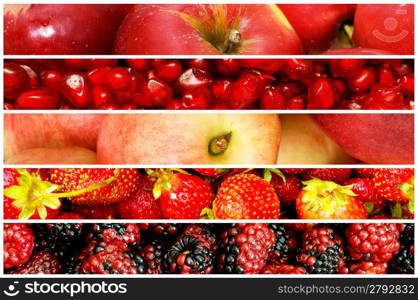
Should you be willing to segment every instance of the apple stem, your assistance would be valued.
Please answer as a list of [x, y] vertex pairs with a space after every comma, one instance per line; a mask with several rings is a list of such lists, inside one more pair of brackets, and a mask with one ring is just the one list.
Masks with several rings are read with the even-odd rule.
[[346, 41], [351, 45], [349, 46], [353, 46], [352, 41], [353, 34], [354, 28], [352, 24], [346, 23], [344, 24], [343, 25], [343, 31]]
[[229, 133], [221, 136], [219, 136], [214, 138], [210, 141], [209, 146], [209, 153], [212, 155], [219, 155], [224, 153], [227, 149], [229, 145], [230, 140], [232, 136], [232, 132]]

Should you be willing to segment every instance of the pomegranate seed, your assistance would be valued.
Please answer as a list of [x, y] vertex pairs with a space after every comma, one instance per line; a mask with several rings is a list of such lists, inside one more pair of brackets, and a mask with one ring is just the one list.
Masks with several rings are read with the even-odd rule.
[[401, 89], [406, 95], [413, 97], [414, 95], [414, 76], [412, 75], [405, 75], [400, 79]]
[[386, 64], [385, 64], [380, 68], [379, 69], [378, 75], [379, 79], [379, 83], [386, 85], [391, 86], [396, 84], [396, 79], [395, 75], [391, 69], [390, 65]]
[[393, 71], [400, 77], [414, 73], [413, 72], [413, 66], [410, 64], [404, 62], [400, 62], [396, 60], [395, 61], [390, 63], [391, 66]]
[[260, 103], [261, 109], [285, 109], [286, 107], [286, 99], [280, 90], [280, 89], [274, 86], [267, 86], [264, 91], [263, 95], [261, 97]]
[[60, 71], [56, 70], [49, 70], [41, 73], [41, 79], [42, 85], [48, 88], [57, 92], [60, 92], [61, 88], [62, 80], [62, 75]]
[[28, 90], [24, 92], [17, 98], [16, 103], [16, 109], [53, 109], [57, 108], [59, 101], [58, 95], [53, 91], [49, 90], [45, 88], [34, 88]]
[[20, 65], [26, 72], [29, 77], [29, 83], [30, 87], [35, 87], [39, 85], [38, 76], [36, 72], [30, 67], [27, 65]]
[[106, 103], [108, 104], [104, 104], [98, 108], [101, 110], [115, 110], [119, 109], [119, 106], [117, 104], [111, 103]]
[[334, 76], [339, 77], [350, 78], [356, 75], [363, 67], [365, 63], [365, 59], [334, 59], [330, 61], [330, 63], [331, 69]]
[[209, 72], [210, 68], [210, 65], [208, 60], [204, 59], [191, 59], [187, 61], [187, 64], [188, 68], [195, 68], [203, 70], [207, 72]]
[[88, 106], [91, 101], [91, 93], [89, 83], [86, 76], [82, 73], [76, 72], [72, 72], [74, 73], [69, 73], [64, 76], [63, 79], [62, 87], [61, 91], [64, 96], [69, 100], [72, 105], [78, 108], [82, 108]]
[[217, 72], [222, 76], [230, 77], [234, 77], [238, 75], [240, 73], [241, 69], [241, 65], [238, 59], [220, 59], [215, 61], [215, 64]]
[[218, 79], [212, 82], [212, 92], [213, 96], [216, 101], [217, 102], [221, 101], [223, 102], [228, 100], [228, 96], [229, 96], [228, 92], [229, 88], [232, 83], [233, 82], [229, 79]]
[[356, 93], [363, 93], [368, 91], [372, 88], [376, 81], [376, 76], [377, 78], [376, 72], [374, 68], [370, 66], [363, 68], [358, 74], [353, 77], [349, 79], [349, 85], [352, 91]]
[[127, 63], [134, 69], [138, 71], [142, 71], [146, 70], [149, 66], [149, 60], [145, 59], [127, 59]]
[[128, 89], [131, 83], [131, 75], [128, 69], [123, 67], [118, 67], [111, 69], [106, 75], [105, 79], [105, 83], [111, 91], [119, 91]]
[[297, 95], [299, 96], [295, 96], [287, 100], [287, 104], [286, 109], [293, 110], [301, 110], [306, 108], [307, 98], [305, 95]]
[[237, 80], [230, 85], [229, 90], [229, 96], [227, 102], [230, 107], [234, 109], [242, 109], [247, 108], [257, 100], [260, 98], [265, 88], [268, 83], [263, 74], [258, 71], [254, 70], [248, 70], [243, 72]]
[[137, 106], [133, 104], [124, 104], [120, 106], [120, 109], [125, 110], [136, 110], [137, 108]]
[[283, 60], [275, 59], [241, 59], [240, 61], [242, 67], [255, 69], [260, 70], [267, 73], [268, 74], [272, 74], [276, 73], [282, 68], [283, 64]]
[[5, 110], [14, 110], [15, 108], [13, 104], [11, 103], [4, 103], [3, 108]]
[[117, 61], [116, 59], [87, 59], [89, 60], [85, 60], [83, 63], [84, 68], [88, 70], [96, 69], [102, 67], [113, 67], [116, 65]]
[[105, 83], [106, 76], [107, 74], [112, 68], [108, 66], [105, 66], [101, 67], [94, 69], [87, 73], [87, 77], [88, 77], [90, 82], [94, 85], [103, 84]]
[[172, 99], [171, 100], [170, 99], [165, 107], [165, 109], [172, 110], [178, 110], [183, 109], [182, 103], [178, 100]]
[[6, 99], [16, 99], [21, 92], [26, 89], [30, 87], [30, 80], [28, 75], [26, 71], [19, 64], [13, 63], [4, 63], [4, 95]]
[[304, 84], [300, 82], [296, 81], [291, 81], [293, 82], [289, 82], [281, 83], [277, 86], [281, 91], [283, 94], [287, 99], [295, 96], [298, 95], [306, 93], [306, 88]]
[[311, 61], [304, 59], [286, 59], [285, 62], [283, 70], [284, 74], [290, 79], [295, 80], [305, 81], [309, 80], [313, 77], [314, 73], [313, 63]]
[[214, 110], [225, 110], [229, 109], [228, 105], [224, 103], [217, 103], [219, 104], [215, 104], [213, 107]]
[[370, 96], [366, 102], [364, 108], [369, 109], [404, 109], [406, 106], [404, 102], [405, 101], [404, 96], [400, 91], [400, 86], [393, 86], [389, 87], [381, 84], [378, 84], [373, 87], [371, 93], [370, 91]]
[[163, 60], [162, 62], [157, 65], [154, 69], [154, 75], [158, 78], [166, 82], [171, 82], [175, 80], [181, 75], [182, 71], [182, 66], [179, 60]]
[[210, 91], [208, 87], [200, 87], [186, 92], [181, 99], [182, 107], [186, 109], [206, 109], [208, 108], [211, 101], [212, 96]]
[[82, 59], [64, 59], [63, 61], [65, 66], [70, 69], [74, 71], [80, 71], [84, 69], [84, 60]]
[[342, 79], [336, 79], [335, 78], [334, 83], [338, 90], [340, 97], [345, 97], [349, 95], [350, 94], [350, 90], [348, 85], [346, 81]]
[[209, 74], [205, 71], [201, 69], [195, 68], [190, 68], [183, 72], [180, 76], [175, 83], [175, 87], [176, 89], [179, 93], [183, 93], [189, 90], [199, 87], [207, 86], [211, 81]]
[[137, 105], [148, 107], [164, 107], [167, 103], [172, 97], [172, 91], [170, 87], [163, 81], [156, 78], [155, 79], [151, 79], [146, 82], [144, 90], [144, 103], [139, 104]]
[[92, 88], [93, 106], [94, 108], [98, 108], [105, 104], [112, 103], [113, 99], [111, 94], [107, 87], [103, 85], [97, 85]]
[[308, 108], [315, 109], [329, 109], [334, 107], [338, 103], [339, 97], [338, 89], [334, 83], [333, 80], [324, 78], [317, 78], [309, 87], [308, 93], [309, 95]]

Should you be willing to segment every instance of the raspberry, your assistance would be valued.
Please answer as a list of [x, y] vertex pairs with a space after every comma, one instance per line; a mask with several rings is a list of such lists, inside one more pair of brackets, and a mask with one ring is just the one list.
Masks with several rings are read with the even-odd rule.
[[35, 245], [35, 241], [34, 234], [31, 228], [24, 224], [4, 224], [4, 268], [7, 269], [21, 265], [27, 262], [31, 255]]
[[62, 273], [62, 266], [57, 256], [52, 253], [48, 251], [42, 250], [32, 255], [29, 261], [12, 271], [11, 274], [58, 274]]

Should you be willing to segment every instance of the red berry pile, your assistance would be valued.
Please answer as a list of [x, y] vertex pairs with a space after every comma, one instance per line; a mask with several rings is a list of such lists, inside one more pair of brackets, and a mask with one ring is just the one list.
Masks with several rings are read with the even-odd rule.
[[4, 228], [5, 245], [4, 252], [5, 274], [184, 274], [207, 274], [211, 273], [232, 274], [385, 274], [414, 274], [414, 225], [382, 223], [370, 224], [268, 224], [255, 223], [235, 224], [177, 224], [151, 223], [137, 224], [111, 223], [89, 224], [46, 223], [41, 224], [6, 224]]
[[103, 110], [152, 109], [188, 110], [193, 109], [300, 109], [385, 109], [414, 109], [414, 68], [412, 60], [394, 59], [375, 60], [369, 59], [196, 59], [73, 59], [51, 60], [21, 59], [19, 60], [6, 60], [4, 66], [4, 108], [8, 110], [13, 109], [99, 109]]
[[4, 219], [199, 219], [203, 218], [216, 219], [366, 219], [414, 219], [414, 170], [409, 168], [365, 168], [355, 169], [343, 168], [221, 169], [102, 169], [80, 168], [45, 169], [5, 169], [4, 170]]

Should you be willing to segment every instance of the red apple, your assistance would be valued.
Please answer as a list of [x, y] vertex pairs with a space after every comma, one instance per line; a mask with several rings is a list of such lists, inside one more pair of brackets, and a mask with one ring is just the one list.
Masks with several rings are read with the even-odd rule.
[[358, 48], [345, 48], [329, 50], [321, 54], [326, 55], [394, 55], [394, 53], [383, 50], [357, 47]]
[[5, 164], [97, 164], [96, 153], [86, 148], [78, 147], [70, 147], [48, 148], [44, 148], [35, 148], [23, 150], [23, 151], [16, 154], [5, 160]]
[[300, 54], [302, 50], [300, 41], [296, 33], [284, 15], [276, 5], [260, 4], [172, 4], [164, 5], [150, 4], [148, 5], [138, 5], [132, 9], [123, 22], [118, 32], [114, 49], [114, 54], [163, 54], [167, 55], [180, 54], [208, 55], [215, 54]]
[[278, 4], [278, 5], [294, 28], [302, 42], [305, 52], [311, 53], [315, 53], [323, 51], [329, 48], [334, 40], [337, 36], [338, 31], [345, 20], [350, 20], [354, 17], [354, 13], [356, 6], [355, 4]]
[[105, 120], [99, 135], [97, 150], [99, 163], [104, 164], [275, 164], [280, 141], [280, 124], [277, 115], [271, 114], [110, 114]]
[[16, 5], [10, 4], [4, 6], [4, 54], [110, 54], [115, 36], [119, 25], [132, 5], [96, 4], [28, 4]]
[[347, 154], [329, 137], [324, 132], [309, 115], [301, 114], [281, 114], [280, 118], [282, 130], [281, 141], [277, 164], [341, 164], [356, 163], [357, 161]]
[[329, 136], [349, 154], [354, 157], [366, 163], [375, 164], [414, 164], [414, 114], [316, 114], [312, 116]]
[[83, 147], [95, 151], [98, 133], [103, 119], [106, 116], [102, 114], [4, 114], [4, 155], [6, 160], [25, 150], [33, 148], [45, 147], [49, 148], [56, 147], [65, 147], [74, 146]]
[[379, 49], [401, 54], [414, 54], [414, 4], [359, 4], [356, 10], [353, 39], [355, 45], [362, 47]]

